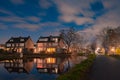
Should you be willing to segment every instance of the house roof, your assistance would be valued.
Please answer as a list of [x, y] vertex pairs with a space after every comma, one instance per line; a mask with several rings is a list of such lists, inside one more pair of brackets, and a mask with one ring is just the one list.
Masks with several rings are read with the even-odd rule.
[[12, 37], [5, 43], [25, 43], [30, 37], [31, 36], [25, 37], [20, 37], [22, 36], [18, 37]]
[[37, 43], [43, 43], [50, 42], [54, 42], [56, 41], [52, 39], [57, 38], [58, 40], [59, 41], [61, 37], [59, 36], [53, 36], [49, 35], [51, 36], [43, 37], [41, 36], [37, 41]]

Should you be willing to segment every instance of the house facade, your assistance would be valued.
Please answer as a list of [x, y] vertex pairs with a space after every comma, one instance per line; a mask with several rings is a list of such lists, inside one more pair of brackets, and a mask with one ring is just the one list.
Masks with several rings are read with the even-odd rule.
[[59, 53], [63, 52], [64, 48], [65, 50], [65, 45], [63, 39], [59, 36], [49, 36], [45, 37], [40, 37], [37, 42], [36, 45], [36, 52], [39, 53], [52, 53], [50, 54], [55, 53]]
[[6, 49], [8, 52], [16, 52], [20, 53], [28, 51], [31, 51], [31, 53], [34, 48], [34, 44], [31, 38], [30, 37], [30, 36], [26, 37], [12, 37], [5, 43]]

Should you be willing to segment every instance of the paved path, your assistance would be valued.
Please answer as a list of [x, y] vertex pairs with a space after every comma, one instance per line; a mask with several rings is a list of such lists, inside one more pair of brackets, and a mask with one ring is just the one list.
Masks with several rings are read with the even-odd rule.
[[120, 60], [116, 59], [112, 57], [100, 56], [98, 56], [95, 61], [93, 66], [90, 72], [89, 78], [91, 79], [89, 80], [120, 80]]

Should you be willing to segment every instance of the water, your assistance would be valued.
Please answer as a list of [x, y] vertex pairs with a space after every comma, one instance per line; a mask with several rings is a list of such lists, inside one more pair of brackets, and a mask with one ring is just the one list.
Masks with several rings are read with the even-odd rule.
[[63, 58], [45, 57], [47, 58], [40, 58], [24, 59], [19, 59], [5, 60], [0, 62], [0, 80], [56, 80], [57, 77], [61, 74], [67, 71], [76, 64], [81, 62], [81, 61], [85, 59], [86, 58], [81, 57], [77, 57]]

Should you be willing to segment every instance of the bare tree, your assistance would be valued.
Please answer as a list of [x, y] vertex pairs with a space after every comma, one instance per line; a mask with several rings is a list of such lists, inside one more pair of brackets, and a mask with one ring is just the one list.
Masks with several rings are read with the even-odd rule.
[[108, 52], [109, 40], [110, 42], [109, 37], [109, 35], [110, 27], [105, 27], [107, 28], [102, 29], [99, 35], [97, 35], [97, 38], [102, 41], [102, 46], [103, 46], [105, 50], [105, 54], [109, 53]]
[[107, 54], [110, 46], [113, 47], [118, 47], [120, 44], [119, 42], [120, 40], [119, 36], [120, 38], [120, 27], [114, 28], [115, 29], [108, 27], [106, 28], [104, 28], [101, 32], [99, 36], [98, 34], [98, 39], [100, 39], [101, 40], [103, 44], [101, 45], [104, 47], [105, 51], [106, 55]]
[[61, 35], [61, 36], [66, 44], [67, 46], [67, 52], [68, 54], [70, 50], [70, 46], [71, 48], [76, 38], [76, 36], [75, 29], [72, 27], [66, 30], [64, 29], [60, 31]]

